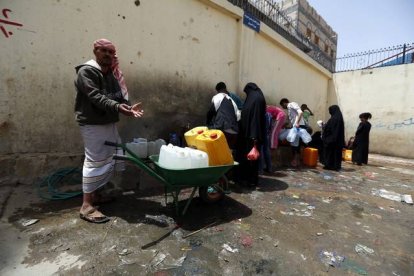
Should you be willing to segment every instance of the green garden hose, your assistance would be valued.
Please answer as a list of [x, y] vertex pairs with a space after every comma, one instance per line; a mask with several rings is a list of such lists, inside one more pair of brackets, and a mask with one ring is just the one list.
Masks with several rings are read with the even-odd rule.
[[78, 168], [62, 168], [51, 174], [47, 176], [40, 181], [38, 185], [38, 193], [41, 198], [49, 200], [62, 200], [67, 199], [78, 196], [82, 194], [82, 190], [68, 191], [61, 191], [62, 186], [64, 185], [66, 186], [80, 184], [82, 183], [82, 170]]

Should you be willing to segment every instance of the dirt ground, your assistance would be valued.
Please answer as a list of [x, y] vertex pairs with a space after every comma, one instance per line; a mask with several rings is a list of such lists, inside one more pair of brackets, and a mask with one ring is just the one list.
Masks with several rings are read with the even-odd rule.
[[[165, 206], [163, 193], [158, 189], [147, 192], [136, 189], [133, 194], [118, 195], [115, 202], [100, 206], [100, 210], [111, 217], [111, 221], [100, 225], [88, 223], [79, 218], [80, 197], [67, 200], [52, 201], [40, 200], [33, 186], [2, 184], [0, 195], [1, 218], [0, 225], [0, 275], [228, 275], [414, 275], [414, 205], [381, 197], [381, 193], [392, 192], [414, 196], [414, 161], [370, 154], [370, 165], [360, 167], [344, 162], [342, 172], [323, 171], [321, 167], [292, 170], [288, 168], [279, 168], [275, 173], [262, 176], [257, 189], [243, 189], [232, 186], [233, 192], [217, 204], [206, 204], [196, 196], [184, 217], [178, 218], [170, 206]], [[39, 219], [37, 223], [27, 226], [22, 226], [22, 219]], [[190, 194], [189, 189], [181, 193], [182, 208]], [[206, 226], [202, 231], [186, 236]]]

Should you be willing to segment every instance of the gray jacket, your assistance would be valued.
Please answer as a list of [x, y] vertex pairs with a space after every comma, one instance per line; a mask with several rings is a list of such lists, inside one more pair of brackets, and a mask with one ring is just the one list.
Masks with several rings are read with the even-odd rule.
[[117, 80], [111, 71], [104, 75], [95, 60], [91, 60], [86, 63], [76, 67], [77, 77], [75, 81], [75, 86], [77, 93], [75, 103], [75, 107], [76, 121], [81, 125], [89, 124], [94, 125], [99, 125], [117, 122], [119, 118], [118, 108], [119, 104], [127, 102], [122, 95], [121, 89]]

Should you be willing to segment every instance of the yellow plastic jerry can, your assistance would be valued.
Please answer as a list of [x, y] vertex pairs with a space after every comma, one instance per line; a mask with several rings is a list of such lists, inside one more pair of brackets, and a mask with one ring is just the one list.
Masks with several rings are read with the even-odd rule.
[[205, 130], [200, 134], [196, 136], [195, 141], [195, 145], [198, 150], [201, 150], [207, 153], [209, 158], [209, 166], [226, 165], [233, 164], [234, 162], [232, 154], [224, 134], [222, 131], [213, 129]]
[[196, 147], [196, 142], [195, 140], [197, 136], [208, 130], [209, 129], [205, 126], [198, 126], [200, 127], [196, 127], [186, 132], [185, 132], [184, 136], [188, 147]]
[[303, 150], [303, 164], [307, 166], [314, 167], [318, 166], [317, 165], [318, 157], [318, 149], [308, 147]]

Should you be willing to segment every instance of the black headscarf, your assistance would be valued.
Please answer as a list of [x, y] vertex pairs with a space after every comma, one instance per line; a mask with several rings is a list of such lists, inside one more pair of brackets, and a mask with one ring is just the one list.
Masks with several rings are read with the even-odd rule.
[[247, 96], [241, 113], [240, 128], [240, 133], [244, 138], [249, 139], [256, 139], [260, 143], [264, 142], [265, 128], [265, 122], [266, 102], [263, 94], [260, 88], [254, 83], [249, 83], [245, 86], [244, 91]]
[[331, 146], [335, 145], [339, 147], [343, 147], [344, 145], [345, 138], [344, 131], [344, 123], [342, 114], [338, 105], [333, 105], [329, 107], [329, 112], [331, 116], [331, 117], [328, 121], [324, 127], [323, 138], [324, 144], [327, 146]]

